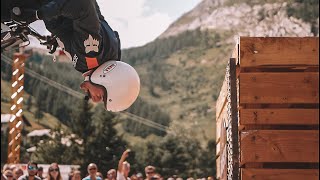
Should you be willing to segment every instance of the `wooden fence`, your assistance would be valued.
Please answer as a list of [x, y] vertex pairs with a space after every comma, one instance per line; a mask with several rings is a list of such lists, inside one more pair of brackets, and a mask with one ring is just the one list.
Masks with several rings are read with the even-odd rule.
[[319, 77], [319, 37], [271, 37], [267, 38], [253, 37], [240, 37], [227, 66], [225, 78], [216, 104], [217, 148], [217, 179], [265, 180], [278, 180], [319, 179], [319, 174]]

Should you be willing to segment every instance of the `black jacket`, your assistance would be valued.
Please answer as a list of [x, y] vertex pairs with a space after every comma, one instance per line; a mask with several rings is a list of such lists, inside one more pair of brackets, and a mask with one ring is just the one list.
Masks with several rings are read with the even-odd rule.
[[120, 60], [121, 53], [120, 46], [120, 40], [118, 34], [110, 27], [101, 14], [99, 7], [97, 4], [96, 0], [49, 0], [48, 2], [40, 7], [39, 12], [46, 25], [46, 27], [52, 34], [57, 36], [59, 41], [64, 43], [60, 46], [64, 46], [64, 50], [68, 52], [72, 59], [75, 69], [83, 73], [89, 70], [97, 67], [108, 60]]

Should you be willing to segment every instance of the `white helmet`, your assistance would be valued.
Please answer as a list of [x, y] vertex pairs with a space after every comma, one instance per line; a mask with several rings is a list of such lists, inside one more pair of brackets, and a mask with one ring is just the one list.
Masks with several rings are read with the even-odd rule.
[[140, 88], [140, 80], [138, 75], [136, 71], [133, 67], [126, 63], [121, 61], [108, 61], [96, 68], [90, 76], [90, 81], [95, 84], [105, 87], [106, 91], [104, 98], [104, 104], [107, 111], [117, 112], [122, 111], [130, 107], [135, 101], [139, 94]]

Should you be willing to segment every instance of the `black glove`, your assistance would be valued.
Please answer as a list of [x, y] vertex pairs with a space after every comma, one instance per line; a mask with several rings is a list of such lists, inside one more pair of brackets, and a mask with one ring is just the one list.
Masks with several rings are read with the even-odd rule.
[[56, 36], [47, 36], [47, 41], [39, 44], [47, 46], [47, 50], [48, 49], [51, 51], [48, 53], [53, 54], [55, 52], [58, 46], [57, 39], [56, 41]]
[[40, 19], [39, 15], [37, 11], [38, 10], [30, 9], [20, 9], [20, 13], [13, 12], [11, 13], [12, 15], [12, 19], [20, 22], [29, 24], [35, 21]]

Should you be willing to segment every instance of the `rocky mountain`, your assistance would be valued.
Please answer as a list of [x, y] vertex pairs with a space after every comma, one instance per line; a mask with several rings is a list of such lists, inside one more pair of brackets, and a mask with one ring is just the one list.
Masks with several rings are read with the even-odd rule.
[[[299, 4], [292, 1], [286, 1], [282, 0], [278, 1], [246, 1], [240, 0], [236, 1], [220, 0], [204, 0], [192, 10], [181, 17], [168, 28], [159, 38], [163, 38], [176, 35], [187, 30], [194, 30], [198, 28], [202, 29], [210, 29], [220, 31], [232, 31], [236, 32], [235, 35], [244, 36], [266, 36], [270, 37], [289, 36], [313, 36], [312, 28], [312, 24], [303, 20], [303, 18], [288, 15], [288, 11], [290, 14], [290, 8], [299, 6]], [[315, 26], [319, 28], [319, 10], [313, 14], [309, 15], [315, 19], [316, 19]], [[310, 8], [317, 8], [316, 1], [314, 1], [314, 6]]]

